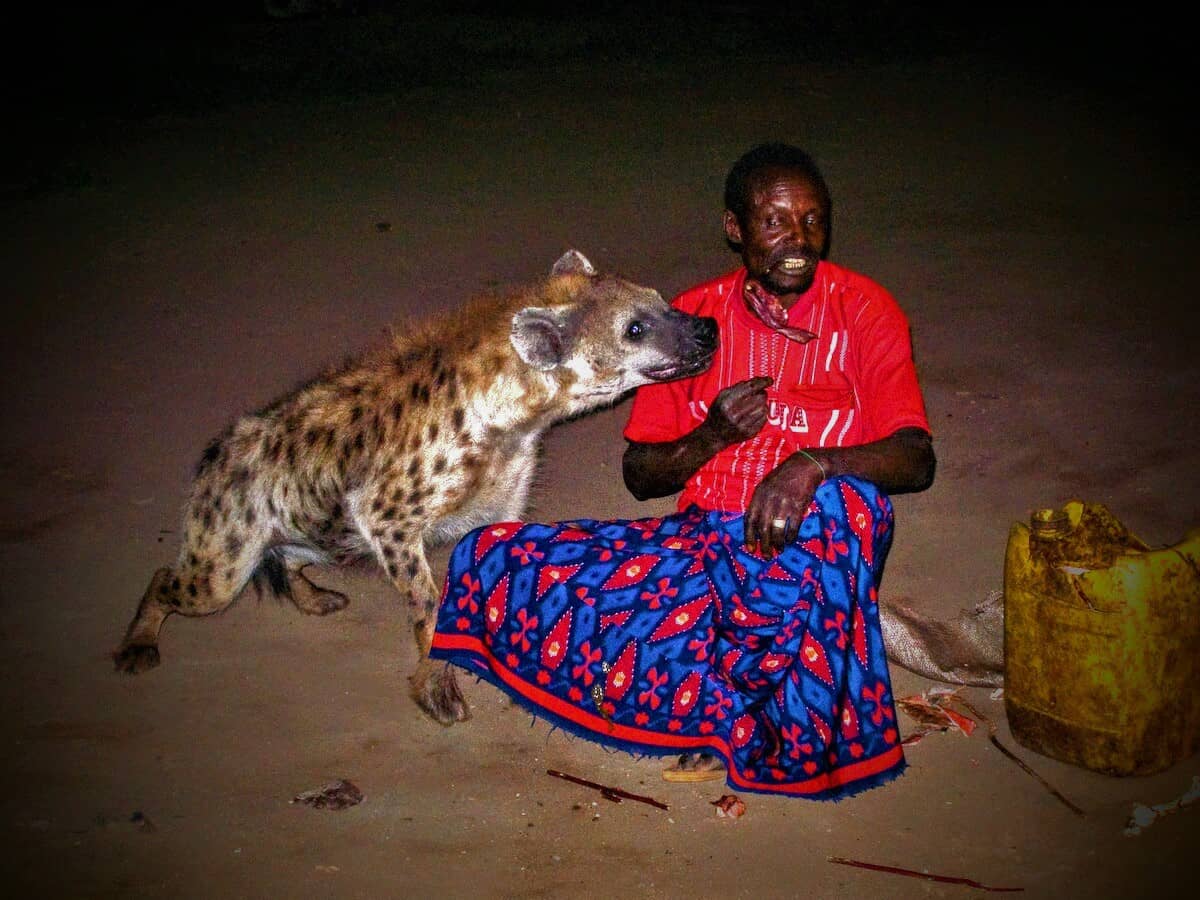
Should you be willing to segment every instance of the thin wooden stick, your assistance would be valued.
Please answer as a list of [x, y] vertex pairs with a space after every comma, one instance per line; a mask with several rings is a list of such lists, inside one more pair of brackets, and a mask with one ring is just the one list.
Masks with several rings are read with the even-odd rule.
[[619, 804], [624, 799], [645, 803], [665, 811], [669, 809], [668, 805], [652, 798], [627, 792], [622, 789], [603, 785], [549, 768], [546, 774], [559, 778], [596, 790], [606, 799]]
[[990, 892], [1018, 892], [1023, 891], [1024, 887], [1003, 887], [989, 886], [968, 878], [940, 875], [892, 866], [877, 864], [837, 857], [828, 857], [829, 862], [893, 874], [908, 876], [936, 882], [964, 885]]
[[1000, 742], [996, 736], [996, 727], [992, 721], [964, 699], [956, 696], [953, 702], [958, 702], [971, 713], [984, 722], [988, 728], [990, 743], [1006, 756], [1017, 764], [1022, 770], [1042, 784], [1045, 789], [1074, 813], [1082, 818], [1086, 816], [1086, 812], [1073, 803], [1041, 776]]
[[1033, 777], [1043, 785], [1051, 795], [1057, 799], [1078, 816], [1085, 817], [1086, 812], [1074, 804], [1042, 777], [1002, 744], [994, 734], [989, 734], [989, 741], [1006, 756], [1016, 763], [1028, 774]]

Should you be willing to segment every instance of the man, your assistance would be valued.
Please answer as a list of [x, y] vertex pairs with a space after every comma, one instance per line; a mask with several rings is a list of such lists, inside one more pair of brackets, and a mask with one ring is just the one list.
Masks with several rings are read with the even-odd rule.
[[831, 206], [829, 190], [813, 159], [796, 147], [767, 143], [751, 150], [733, 165], [726, 182], [724, 232], [744, 265], [675, 298], [676, 308], [717, 319], [721, 347], [708, 371], [686, 380], [639, 388], [625, 429], [624, 482], [639, 500], [681, 492], [674, 515], [625, 522], [503, 523], [467, 535], [452, 556], [433, 654], [472, 670], [561, 727], [633, 752], [683, 755], [662, 774], [673, 782], [721, 778], [743, 790], [827, 799], [840, 798], [888, 781], [905, 768], [879, 622], [877, 591], [892, 532], [889, 493], [923, 490], [932, 480], [936, 460], [912, 357], [907, 319], [879, 284], [827, 261]]

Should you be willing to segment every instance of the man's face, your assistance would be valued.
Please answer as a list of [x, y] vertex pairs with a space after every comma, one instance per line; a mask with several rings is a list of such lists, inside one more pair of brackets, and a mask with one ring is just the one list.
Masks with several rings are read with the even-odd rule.
[[755, 173], [749, 181], [749, 202], [742, 222], [727, 209], [724, 219], [725, 232], [730, 241], [741, 246], [741, 256], [750, 276], [778, 297], [792, 300], [812, 285], [818, 261], [825, 253], [828, 236], [828, 207], [820, 190], [804, 174], [785, 168], [768, 168]]

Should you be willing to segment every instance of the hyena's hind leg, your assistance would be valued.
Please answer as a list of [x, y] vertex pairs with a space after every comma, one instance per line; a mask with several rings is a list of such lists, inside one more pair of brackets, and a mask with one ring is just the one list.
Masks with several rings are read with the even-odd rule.
[[312, 582], [304, 573], [306, 562], [289, 568], [289, 581], [292, 600], [301, 612], [313, 615], [327, 615], [341, 610], [349, 606], [349, 598], [341, 592], [320, 587]]
[[140, 602], [134, 617], [127, 629], [123, 642], [113, 654], [116, 670], [134, 674], [156, 667], [161, 661], [158, 646], [158, 636], [165, 619], [176, 610], [172, 602], [177, 593], [170, 587], [174, 576], [171, 569], [164, 567], [155, 572]]
[[198, 539], [196, 533], [190, 533], [175, 569], [161, 568], [155, 572], [119, 647], [112, 653], [116, 670], [133, 674], [156, 667], [161, 661], [158, 645], [161, 628], [168, 617], [176, 613], [191, 617], [207, 616], [228, 608], [262, 561], [269, 534], [267, 529], [250, 530], [226, 531], [219, 541]]

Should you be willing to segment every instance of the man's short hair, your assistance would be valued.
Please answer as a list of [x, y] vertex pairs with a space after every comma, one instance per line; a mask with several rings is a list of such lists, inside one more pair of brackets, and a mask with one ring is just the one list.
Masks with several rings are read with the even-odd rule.
[[726, 178], [724, 200], [726, 209], [734, 213], [740, 223], [744, 223], [744, 216], [749, 204], [749, 183], [753, 175], [763, 169], [775, 167], [790, 169], [799, 172], [811, 180], [823, 196], [823, 201], [827, 212], [832, 204], [828, 187], [816, 163], [809, 154], [797, 147], [781, 142], [770, 142], [756, 146], [744, 154], [734, 163]]

